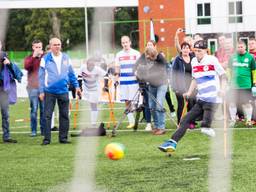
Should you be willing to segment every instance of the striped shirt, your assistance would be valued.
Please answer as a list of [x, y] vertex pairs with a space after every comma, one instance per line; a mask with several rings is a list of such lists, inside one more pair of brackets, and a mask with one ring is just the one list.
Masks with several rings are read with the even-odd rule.
[[220, 64], [216, 57], [209, 55], [205, 55], [201, 61], [199, 63], [196, 57], [192, 59], [191, 63], [192, 67], [192, 77], [196, 80], [198, 93], [197, 95], [197, 99], [212, 103], [220, 103], [221, 99], [218, 97], [218, 93], [220, 89], [220, 85], [219, 76], [225, 74], [225, 70], [223, 68]]
[[128, 50], [130, 51], [125, 51], [123, 50], [117, 53], [115, 60], [116, 64], [120, 67], [120, 85], [127, 85], [136, 84], [138, 83], [136, 77], [133, 72], [133, 70], [135, 63], [140, 56], [140, 52], [137, 51], [133, 49]]
[[99, 81], [101, 77], [102, 78], [106, 75], [106, 71], [97, 66], [94, 67], [92, 71], [90, 71], [88, 70], [86, 65], [81, 68], [81, 73], [84, 83], [84, 88], [86, 92], [88, 92], [99, 91], [100, 87]]

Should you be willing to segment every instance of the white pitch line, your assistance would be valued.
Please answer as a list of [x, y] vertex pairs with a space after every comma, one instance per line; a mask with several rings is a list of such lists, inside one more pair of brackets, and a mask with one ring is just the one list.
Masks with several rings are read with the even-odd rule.
[[[241, 131], [247, 130], [251, 130], [256, 131], [256, 128], [229, 128], [231, 129]], [[29, 131], [11, 131], [12, 134], [28, 134], [32, 132]], [[116, 131], [121, 132], [129, 132], [134, 130], [132, 129], [119, 129]], [[80, 131], [80, 129], [75, 130], [73, 129], [69, 130], [70, 133], [76, 133]], [[200, 131], [200, 128], [195, 128], [197, 129], [189, 130], [189, 132], [193, 132], [196, 131], [196, 132]], [[138, 129], [135, 131], [140, 132], [149, 132], [151, 131], [146, 131], [143, 129]], [[167, 132], [176, 130], [173, 128], [170, 129], [166, 129]], [[112, 131], [112, 128], [110, 128], [105, 130], [108, 132]], [[52, 131], [52, 133], [59, 132], [57, 131]], [[0, 131], [0, 135], [1, 134], [4, 132]], [[223, 128], [218, 128], [215, 130], [221, 129]], [[86, 123], [86, 124], [90, 125], [87, 123]], [[79, 123], [82, 124], [84, 123]], [[25, 126], [28, 127], [30, 126]], [[22, 128], [24, 128], [23, 126]]]
[[200, 157], [193, 157], [189, 158], [183, 158], [184, 161], [191, 161], [200, 160]]

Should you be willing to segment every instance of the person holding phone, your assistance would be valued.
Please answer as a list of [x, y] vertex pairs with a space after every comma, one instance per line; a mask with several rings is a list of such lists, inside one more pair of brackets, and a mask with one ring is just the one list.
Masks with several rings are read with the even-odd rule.
[[40, 113], [40, 129], [41, 135], [44, 135], [45, 122], [44, 109], [44, 103], [39, 98], [39, 84], [38, 73], [40, 65], [41, 58], [42, 58], [44, 53], [43, 50], [43, 43], [39, 40], [34, 40], [32, 43], [32, 54], [26, 57], [24, 61], [24, 67], [27, 71], [27, 80], [28, 78], [27, 90], [30, 102], [30, 110], [31, 108], [30, 115], [31, 136], [31, 137], [35, 137], [37, 134], [37, 115], [38, 107], [39, 105]]

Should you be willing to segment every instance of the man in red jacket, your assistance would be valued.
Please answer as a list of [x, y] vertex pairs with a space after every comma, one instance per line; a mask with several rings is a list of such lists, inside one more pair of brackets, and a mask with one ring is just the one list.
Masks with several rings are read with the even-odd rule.
[[41, 59], [43, 55], [43, 51], [42, 47], [43, 45], [41, 41], [39, 40], [34, 40], [32, 43], [32, 54], [26, 57], [24, 63], [24, 68], [27, 70], [28, 74], [28, 79], [27, 90], [30, 102], [31, 114], [30, 112], [31, 126], [31, 136], [33, 137], [37, 135], [37, 115], [38, 105], [40, 109], [40, 127], [41, 135], [44, 135], [45, 120], [44, 113], [44, 106], [43, 102], [39, 98], [39, 80], [38, 75], [40, 64]]

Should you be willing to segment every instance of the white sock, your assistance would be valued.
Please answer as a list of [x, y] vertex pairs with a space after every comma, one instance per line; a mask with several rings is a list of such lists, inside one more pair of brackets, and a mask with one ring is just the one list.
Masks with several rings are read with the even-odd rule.
[[143, 103], [143, 97], [141, 93], [139, 96], [139, 103], [137, 104], [142, 105]]
[[178, 143], [174, 140], [172, 139], [171, 139], [169, 140], [171, 141], [176, 144]]
[[251, 105], [250, 104], [246, 104], [242, 106], [243, 108], [244, 114], [247, 121], [251, 121], [253, 109]]
[[127, 115], [129, 123], [130, 124], [135, 124], [135, 120], [133, 114], [134, 113], [128, 113]]
[[96, 126], [96, 124], [98, 116], [98, 111], [91, 111], [91, 124], [94, 126]]
[[236, 106], [231, 106], [229, 107], [230, 117], [232, 121], [236, 121], [236, 116], [237, 110]]
[[53, 111], [51, 121], [51, 128], [53, 128], [55, 123], [55, 113]]

